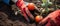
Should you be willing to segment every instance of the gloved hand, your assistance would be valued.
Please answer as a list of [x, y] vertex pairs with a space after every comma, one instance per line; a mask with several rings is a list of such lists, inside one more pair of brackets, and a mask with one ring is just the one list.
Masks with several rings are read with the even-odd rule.
[[[39, 23], [45, 24], [43, 23], [49, 22], [44, 26], [52, 26], [50, 25], [55, 26], [57, 26], [55, 25], [60, 26], [60, 9], [58, 10], [57, 10], [51, 13], [41, 21]], [[50, 23], [53, 22], [55, 23]], [[50, 21], [51, 20], [53, 21]]]
[[[21, 10], [21, 12], [23, 14], [24, 17], [27, 21], [30, 22], [30, 21], [28, 17], [29, 16], [31, 19], [34, 20], [34, 16], [30, 12], [27, 7], [26, 4], [25, 4], [26, 2], [24, 3], [24, 1], [23, 0], [17, 0], [15, 2], [16, 5], [18, 6], [19, 10]], [[27, 16], [27, 15], [29, 15]], [[13, 0], [14, 1], [14, 0]]]

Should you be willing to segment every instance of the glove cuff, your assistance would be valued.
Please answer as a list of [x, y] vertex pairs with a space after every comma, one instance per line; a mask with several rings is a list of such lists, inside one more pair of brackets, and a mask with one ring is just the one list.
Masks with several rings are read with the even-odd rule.
[[15, 3], [19, 0], [11, 0]]

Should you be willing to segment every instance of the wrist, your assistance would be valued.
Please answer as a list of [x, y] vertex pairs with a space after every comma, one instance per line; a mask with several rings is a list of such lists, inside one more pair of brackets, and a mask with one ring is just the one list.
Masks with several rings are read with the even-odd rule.
[[19, 0], [11, 0], [15, 3]]

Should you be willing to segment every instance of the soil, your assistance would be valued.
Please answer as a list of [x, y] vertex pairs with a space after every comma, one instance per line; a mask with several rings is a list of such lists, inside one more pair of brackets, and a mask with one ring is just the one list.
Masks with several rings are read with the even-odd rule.
[[9, 18], [8, 15], [4, 14], [6, 13], [0, 12], [0, 26], [36, 26], [36, 24], [35, 23], [29, 24], [31, 23], [24, 23], [26, 22], [22, 19], [24, 18], [20, 18], [23, 20], [21, 21], [17, 20], [13, 21], [11, 18], [11, 20], [7, 18]]

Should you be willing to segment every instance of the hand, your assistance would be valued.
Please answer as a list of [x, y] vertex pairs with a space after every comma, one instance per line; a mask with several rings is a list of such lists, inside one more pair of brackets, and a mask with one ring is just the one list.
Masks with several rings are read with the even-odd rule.
[[48, 21], [49, 23], [48, 19], [51, 20], [53, 20], [56, 24], [56, 19], [59, 15], [60, 17], [60, 10], [57, 10], [51, 13], [41, 21], [38, 23], [42, 23], [43, 24]]

